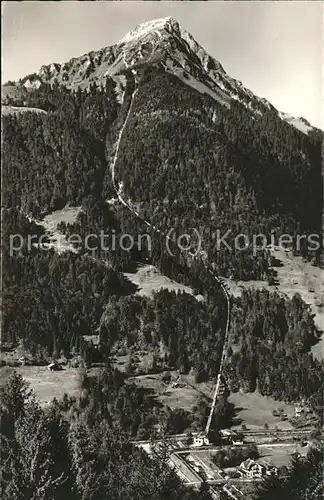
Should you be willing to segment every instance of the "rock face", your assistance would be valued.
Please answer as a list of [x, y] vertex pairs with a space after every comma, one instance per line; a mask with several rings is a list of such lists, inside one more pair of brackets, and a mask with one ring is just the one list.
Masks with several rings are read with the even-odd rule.
[[[226, 73], [220, 62], [209, 55], [199, 44], [188, 31], [187, 32], [172, 16], [143, 23], [139, 25], [114, 45], [73, 58], [64, 64], [54, 63], [42, 66], [38, 72], [24, 77], [17, 85], [26, 89], [38, 88], [43, 83], [52, 83], [56, 82], [72, 89], [80, 88], [87, 88], [93, 83], [100, 86], [104, 85], [107, 77], [113, 78], [117, 85], [117, 90], [122, 91], [125, 87], [125, 74], [130, 70], [134, 72], [141, 67], [159, 64], [165, 71], [174, 75], [191, 87], [204, 94], [210, 95], [213, 99], [229, 107], [234, 100], [243, 104], [248, 111], [256, 116], [262, 116], [270, 110], [274, 112], [275, 108], [264, 98], [258, 98], [239, 81], [232, 78]], [[303, 119], [294, 118], [284, 113], [278, 113], [278, 117], [306, 134], [314, 128]]]

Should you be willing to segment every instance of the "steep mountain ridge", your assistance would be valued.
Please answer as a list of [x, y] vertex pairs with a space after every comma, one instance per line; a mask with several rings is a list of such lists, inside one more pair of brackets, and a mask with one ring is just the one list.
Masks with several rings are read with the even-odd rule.
[[[43, 109], [48, 113], [30, 117], [31, 113], [20, 114], [11, 120], [6, 116], [5, 139], [7, 160], [5, 175], [15, 178], [15, 190], [9, 181], [4, 193], [7, 206], [21, 206], [25, 212], [35, 216], [63, 208], [66, 204], [81, 205], [90, 196], [98, 202], [115, 197], [111, 177], [111, 164], [121, 130], [123, 131], [114, 168], [117, 185], [122, 185], [124, 198], [137, 205], [141, 215], [162, 229], [174, 228], [182, 235], [190, 227], [195, 227], [201, 235], [203, 247], [212, 262], [215, 258], [221, 274], [247, 278], [266, 279], [268, 264], [264, 259], [241, 251], [229, 254], [226, 248], [217, 249], [217, 230], [222, 234], [231, 228], [233, 237], [237, 234], [279, 233], [319, 232], [322, 195], [320, 180], [321, 166], [321, 132], [305, 127], [303, 132], [286, 122], [287, 116], [280, 113], [264, 99], [259, 99], [235, 80], [228, 76], [219, 62], [213, 59], [172, 17], [141, 24], [115, 45], [75, 58], [63, 65], [54, 64], [42, 67], [38, 74], [28, 76], [12, 87], [23, 91], [24, 106]], [[298, 252], [309, 254], [305, 246]]]
[[[142, 23], [123, 37], [120, 41], [114, 45], [73, 58], [64, 64], [56, 63], [42, 66], [38, 72], [22, 78], [17, 85], [23, 89], [30, 89], [37, 88], [43, 83], [58, 83], [72, 89], [80, 88], [88, 88], [93, 83], [99, 86], [104, 86], [107, 77], [113, 78], [116, 83], [116, 89], [120, 96], [126, 88], [125, 76], [129, 70], [135, 71], [144, 65], [150, 65], [161, 64], [165, 70], [201, 93], [210, 95], [213, 99], [230, 108], [232, 101], [238, 101], [257, 118], [270, 111], [278, 113], [280, 118], [306, 134], [311, 130], [317, 130], [303, 119], [294, 118], [287, 114], [278, 112], [266, 99], [257, 97], [239, 81], [229, 76], [225, 71], [219, 61], [209, 55], [193, 37], [189, 32], [182, 28], [172, 16]], [[9, 98], [5, 87], [3, 94], [5, 101]]]

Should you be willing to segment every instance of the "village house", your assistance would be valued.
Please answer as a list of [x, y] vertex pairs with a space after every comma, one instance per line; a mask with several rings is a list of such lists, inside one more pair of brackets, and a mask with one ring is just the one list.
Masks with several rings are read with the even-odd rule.
[[234, 431], [233, 431], [229, 429], [222, 429], [220, 430], [221, 444], [226, 445], [226, 444], [230, 444], [232, 436], [233, 436]]
[[18, 361], [21, 365], [21, 366], [25, 366], [28, 362], [27, 358], [25, 356], [21, 356], [23, 357], [20, 357]]
[[300, 417], [304, 414], [304, 409], [301, 405], [297, 405], [296, 407], [295, 405], [295, 409], [294, 413], [295, 417], [299, 418]]
[[208, 437], [203, 434], [204, 433], [200, 433], [198, 434], [193, 436], [193, 442], [192, 446], [198, 447], [200, 446], [209, 445], [210, 443]]
[[249, 479], [259, 479], [265, 476], [272, 476], [278, 474], [278, 468], [266, 462], [257, 462], [254, 460], [249, 458], [241, 463], [238, 470], [241, 476], [243, 476]]
[[265, 475], [270, 476], [277, 476], [278, 474], [278, 468], [275, 466], [265, 461], [260, 461], [259, 463], [264, 467], [265, 471]]
[[241, 463], [239, 469], [242, 473], [242, 475], [250, 479], [262, 478], [263, 474], [263, 470], [262, 465], [258, 463], [251, 459], [247, 459]]

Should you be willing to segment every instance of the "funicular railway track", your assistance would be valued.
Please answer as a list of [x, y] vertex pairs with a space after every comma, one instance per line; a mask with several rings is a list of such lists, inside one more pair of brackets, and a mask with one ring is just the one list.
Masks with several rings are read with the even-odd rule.
[[[193, 259], [198, 259], [202, 261], [208, 273], [222, 291], [226, 302], [227, 309], [225, 330], [220, 362], [210, 411], [205, 430], [205, 436], [208, 436], [212, 420], [213, 415], [219, 395], [221, 384], [221, 379], [228, 348], [231, 310], [230, 296], [221, 278], [215, 272], [210, 265], [201, 258], [201, 251], [195, 255], [190, 254]], [[129, 107], [124, 121], [115, 144], [115, 151], [110, 166], [112, 182], [116, 195], [121, 204], [125, 206], [129, 210], [143, 223], [155, 232], [164, 237], [168, 243], [172, 242], [170, 235], [161, 230], [141, 216], [139, 212], [127, 201], [122, 197], [122, 183], [118, 184], [116, 178], [115, 168], [118, 159], [118, 155], [124, 131], [128, 123], [137, 89], [135, 88], [131, 96]], [[188, 254], [189, 250], [180, 250]]]

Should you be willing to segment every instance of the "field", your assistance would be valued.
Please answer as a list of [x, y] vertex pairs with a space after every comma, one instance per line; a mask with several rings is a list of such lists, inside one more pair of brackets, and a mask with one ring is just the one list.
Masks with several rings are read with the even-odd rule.
[[[161, 274], [158, 269], [154, 266], [150, 265], [146, 265], [138, 268], [137, 273], [124, 273], [127, 278], [139, 288], [138, 294], [143, 296], [152, 297], [153, 293], [158, 291], [162, 289], [165, 289], [184, 292], [193, 295], [193, 290], [189, 287], [176, 282]], [[197, 300], [203, 300], [202, 296], [196, 295]]]
[[8, 103], [8, 99], [15, 102], [21, 103], [24, 99], [30, 90], [26, 87], [8, 84], [9, 85], [2, 85], [1, 88], [1, 100], [2, 104], [6, 104], [7, 101]]
[[[132, 377], [129, 380], [149, 390], [156, 395], [158, 401], [164, 405], [167, 405], [174, 409], [182, 408], [188, 411], [192, 411], [193, 406], [197, 403], [199, 397], [204, 396], [211, 402], [213, 394], [214, 385], [211, 381], [204, 383], [196, 383], [193, 375], [181, 375], [179, 379], [178, 371], [171, 371], [172, 381], [168, 384], [162, 381], [163, 373], [157, 374], [140, 375]], [[272, 411], [276, 409], [282, 408], [289, 418], [294, 415], [294, 405], [274, 400], [273, 398], [261, 395], [257, 392], [251, 393], [231, 393], [228, 401], [234, 405], [235, 412], [234, 429], [240, 429], [243, 424], [250, 430], [263, 429], [266, 422], [270, 428], [277, 428], [285, 430], [293, 428], [289, 421], [281, 421], [280, 418], [273, 416]], [[177, 382], [177, 387], [173, 386], [173, 382]]]
[[[291, 299], [295, 293], [299, 293], [302, 298], [310, 307], [314, 316], [315, 323], [319, 331], [324, 332], [324, 271], [318, 267], [312, 266], [309, 262], [304, 262], [302, 258], [293, 256], [289, 253], [277, 247], [272, 251], [272, 255], [281, 263], [275, 268], [277, 275], [278, 285], [270, 286], [265, 281], [249, 281], [245, 282], [241, 281], [225, 280], [232, 294], [236, 296], [240, 295], [243, 288], [265, 288], [271, 291], [275, 291]], [[324, 335], [322, 335], [320, 341], [312, 349], [313, 356], [319, 359], [324, 359]]]
[[[211, 401], [213, 395], [212, 390], [214, 386], [212, 382], [198, 384], [194, 382], [194, 377], [190, 375], [182, 375], [178, 381], [178, 373], [174, 371], [171, 372], [172, 380], [170, 384], [167, 384], [162, 381], [162, 374], [140, 375], [142, 376], [133, 377], [129, 380], [140, 386], [150, 390], [156, 394], [158, 401], [164, 405], [168, 405], [171, 409], [178, 409], [182, 408], [188, 411], [192, 411], [193, 406], [197, 403], [198, 398], [203, 395]], [[176, 388], [171, 386], [176, 380], [179, 385]]]
[[292, 429], [291, 424], [287, 421], [281, 421], [280, 418], [272, 416], [272, 411], [276, 409], [283, 408], [289, 419], [294, 413], [294, 405], [277, 401], [270, 397], [262, 395], [256, 392], [252, 393], [244, 393], [238, 392], [230, 394], [229, 401], [234, 404], [238, 412], [236, 417], [241, 421], [237, 428], [244, 424], [251, 430], [263, 428], [266, 422], [268, 424], [269, 428]]
[[259, 445], [258, 450], [260, 454], [260, 458], [258, 460], [262, 461], [263, 460], [272, 464], [278, 467], [285, 466], [289, 466], [291, 457], [294, 453], [298, 453], [304, 457], [309, 449], [309, 446], [302, 446], [298, 443], [279, 443], [281, 444], [263, 445]]
[[2, 105], [1, 110], [1, 114], [4, 116], [12, 115], [16, 115], [20, 113], [33, 112], [45, 114], [48, 113], [44, 110], [39, 108], [27, 107], [12, 106], [6, 105]]
[[63, 209], [55, 211], [45, 216], [43, 220], [39, 221], [34, 221], [36, 222], [44, 227], [46, 231], [49, 235], [49, 239], [51, 244], [59, 254], [65, 251], [71, 251], [75, 252], [73, 245], [68, 241], [64, 234], [57, 230], [57, 225], [62, 222], [64, 222], [67, 224], [71, 224], [75, 222], [80, 211], [82, 207], [70, 207], [68, 206]]
[[14, 370], [18, 372], [29, 383], [31, 388], [35, 393], [38, 400], [41, 406], [46, 406], [54, 398], [61, 399], [66, 392], [69, 396], [78, 396], [80, 389], [80, 368], [66, 368], [61, 371], [52, 372], [47, 369], [47, 366], [22, 366], [14, 368], [6, 366], [1, 368], [0, 369], [0, 375], [1, 385], [3, 385]]

